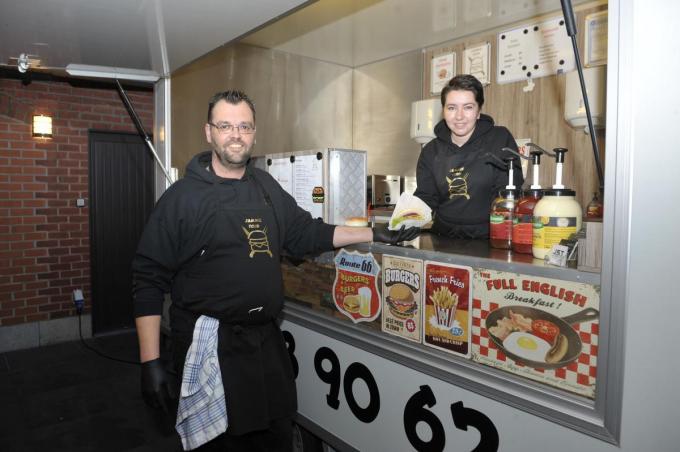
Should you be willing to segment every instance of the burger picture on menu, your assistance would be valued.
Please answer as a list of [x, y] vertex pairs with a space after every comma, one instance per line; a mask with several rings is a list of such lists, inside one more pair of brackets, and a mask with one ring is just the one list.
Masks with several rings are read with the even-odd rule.
[[413, 317], [417, 309], [417, 305], [415, 301], [413, 293], [409, 287], [402, 283], [393, 284], [389, 289], [389, 293], [386, 298], [386, 302], [391, 314], [398, 318], [405, 319]]
[[358, 313], [360, 309], [360, 297], [357, 295], [346, 295], [343, 300], [343, 306], [346, 311], [350, 313]]

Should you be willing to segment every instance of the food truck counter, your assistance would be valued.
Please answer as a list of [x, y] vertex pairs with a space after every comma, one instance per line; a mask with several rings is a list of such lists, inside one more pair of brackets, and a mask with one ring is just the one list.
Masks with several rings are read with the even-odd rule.
[[[392, 364], [423, 378], [427, 376], [568, 426], [607, 439], [607, 433], [591, 420], [594, 407], [598, 355], [600, 274], [570, 268], [554, 267], [532, 257], [489, 248], [487, 241], [446, 239], [426, 232], [413, 241], [398, 247], [379, 243], [356, 245], [302, 260], [285, 258], [282, 265], [286, 300], [282, 328], [300, 368], [312, 369], [312, 379], [324, 381], [331, 379], [323, 365], [335, 366], [334, 349], [349, 347], [352, 353], [370, 354], [360, 362], [364, 381], [369, 387], [368, 399], [358, 403], [369, 407], [377, 393], [390, 392], [389, 397], [407, 397], [391, 386], [368, 381]], [[300, 395], [300, 414], [314, 416], [317, 427], [328, 428], [317, 410], [327, 407], [323, 397], [307, 400]], [[327, 340], [333, 347], [313, 346]], [[310, 346], [318, 350], [303, 351]]]

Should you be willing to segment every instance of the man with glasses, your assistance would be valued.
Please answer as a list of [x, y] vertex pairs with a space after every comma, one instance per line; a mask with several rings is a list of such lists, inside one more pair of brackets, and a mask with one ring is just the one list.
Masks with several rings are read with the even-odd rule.
[[263, 451], [290, 450], [292, 446], [292, 420], [297, 408], [293, 371], [283, 338], [276, 321], [282, 308], [283, 293], [280, 257], [284, 250], [292, 255], [301, 256], [361, 242], [378, 241], [394, 244], [415, 238], [420, 232], [417, 228], [389, 232], [386, 228], [360, 228], [329, 225], [311, 217], [268, 173], [247, 165], [255, 140], [255, 109], [251, 100], [241, 91], [227, 91], [216, 94], [209, 103], [205, 135], [213, 150], [197, 154], [187, 166], [185, 177], [171, 186], [160, 199], [146, 226], [133, 262], [134, 306], [142, 366], [142, 393], [151, 406], [171, 411], [170, 381], [160, 361], [160, 327], [164, 293], [171, 293], [172, 301], [170, 312], [174, 370], [182, 379], [176, 427], [185, 449]]

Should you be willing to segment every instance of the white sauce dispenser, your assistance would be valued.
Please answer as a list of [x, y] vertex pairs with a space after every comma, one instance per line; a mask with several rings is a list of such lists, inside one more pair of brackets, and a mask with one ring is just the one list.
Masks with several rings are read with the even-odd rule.
[[559, 244], [562, 239], [567, 239], [573, 234], [581, 230], [582, 224], [582, 208], [575, 198], [575, 191], [567, 188], [562, 184], [562, 171], [565, 153], [569, 150], [562, 148], [554, 148], [554, 152], [557, 163], [556, 172], [556, 180], [552, 188], [544, 191], [543, 196], [535, 206], [533, 214], [533, 230], [532, 251], [535, 258], [544, 259], [554, 245]]

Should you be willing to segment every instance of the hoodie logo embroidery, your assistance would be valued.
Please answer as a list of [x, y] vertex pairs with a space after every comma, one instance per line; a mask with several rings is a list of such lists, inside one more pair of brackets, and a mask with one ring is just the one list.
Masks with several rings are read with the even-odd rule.
[[470, 196], [468, 192], [468, 185], [467, 181], [469, 173], [464, 172], [465, 168], [463, 167], [456, 168], [452, 168], [449, 172], [449, 176], [446, 177], [448, 185], [449, 200], [459, 196], [464, 197], [469, 200]]
[[256, 253], [265, 253], [269, 255], [269, 257], [273, 257], [269, 247], [267, 232], [268, 227], [264, 227], [264, 229], [260, 229], [262, 219], [255, 219], [247, 218], [245, 221], [247, 227], [242, 227], [249, 244], [250, 250], [249, 257], [253, 258]]

